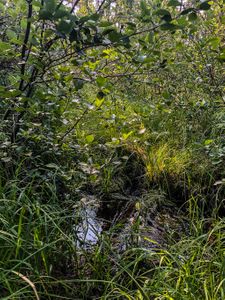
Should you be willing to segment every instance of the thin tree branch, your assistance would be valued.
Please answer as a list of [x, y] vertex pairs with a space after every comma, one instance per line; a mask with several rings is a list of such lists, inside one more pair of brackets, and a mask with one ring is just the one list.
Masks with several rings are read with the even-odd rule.
[[[25, 73], [26, 63], [29, 57], [30, 51], [26, 54], [27, 48], [27, 44], [29, 39], [31, 27], [31, 20], [33, 8], [32, 5], [32, 0], [27, 0], [28, 6], [27, 21], [27, 25], [24, 38], [23, 44], [21, 52], [22, 63], [21, 68], [21, 78], [20, 82], [19, 89], [21, 92], [23, 89], [24, 79], [23, 77]], [[11, 108], [8, 108], [3, 117], [3, 120], [6, 120], [12, 111], [14, 104], [13, 104]]]
[[[27, 0], [28, 6], [27, 24], [24, 40], [22, 49], [21, 54], [22, 62], [21, 71], [21, 75], [23, 76], [25, 72], [26, 62], [27, 61], [29, 56], [29, 51], [27, 55], [26, 56], [27, 44], [29, 39], [31, 26], [32, 8], [32, 1], [30, 0], [29, 1]], [[23, 84], [25, 79], [21, 78], [20, 87], [19, 85], [19, 90], [22, 90]]]
[[64, 1], [65, 0], [61, 0], [59, 4], [57, 5], [56, 10], [56, 11], [60, 8]]
[[107, 0], [103, 0], [99, 6], [96, 12], [97, 12], [97, 13], [101, 11], [102, 8], [106, 1]]
[[72, 7], [70, 11], [71, 14], [74, 12], [75, 8], [80, 1], [81, 0], [75, 0]]
[[[88, 112], [89, 111], [89, 107], [87, 107], [83, 112], [81, 115], [75, 122], [64, 134], [60, 139], [58, 142], [60, 144], [62, 144], [63, 140], [64, 142], [65, 137], [69, 135], [76, 127], [78, 124], [84, 117]], [[90, 104], [94, 104], [95, 100], [94, 101]]]

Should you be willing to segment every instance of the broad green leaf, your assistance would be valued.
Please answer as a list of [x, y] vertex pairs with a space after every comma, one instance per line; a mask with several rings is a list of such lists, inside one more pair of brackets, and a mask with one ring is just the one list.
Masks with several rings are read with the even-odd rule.
[[225, 53], [223, 54], [222, 54], [218, 56], [218, 60], [223, 63], [224, 61], [225, 63]]
[[135, 61], [142, 63], [144, 62], [147, 57], [146, 55], [139, 55], [139, 56], [135, 58]]
[[221, 38], [219, 37], [212, 37], [214, 38], [210, 38], [207, 42], [213, 49], [215, 49], [219, 46], [221, 42]]
[[95, 21], [95, 22], [98, 21], [98, 20], [100, 16], [100, 15], [96, 13], [97, 14], [88, 15], [80, 18], [80, 23], [82, 24], [90, 20]]
[[5, 11], [6, 8], [4, 4], [2, 3], [0, 3], [0, 11]]
[[99, 27], [106, 27], [111, 26], [114, 24], [112, 22], [106, 21], [102, 21], [101, 23], [100, 21]]
[[58, 9], [54, 14], [54, 19], [57, 19], [65, 17], [69, 15], [69, 12], [67, 10], [63, 9]]
[[180, 28], [176, 25], [171, 23], [166, 23], [164, 24], [163, 24], [159, 27], [163, 30], [167, 30], [174, 31]]
[[171, 15], [169, 11], [165, 9], [160, 9], [156, 11], [155, 14], [159, 16], [166, 16], [166, 15], [170, 16]]
[[107, 81], [107, 79], [103, 77], [97, 77], [96, 82], [99, 87], [103, 87]]
[[37, 0], [33, 0], [32, 3], [33, 6], [36, 7], [41, 8], [42, 6], [41, 2]]
[[0, 41], [0, 54], [2, 52], [6, 52], [11, 50], [11, 45], [10, 44], [6, 42]]
[[44, 3], [44, 5], [47, 11], [51, 13], [53, 13], [55, 11], [56, 5], [56, 1], [54, 0], [45, 0]]
[[204, 143], [206, 146], [212, 144], [214, 141], [215, 140], [209, 139], [207, 141], [206, 139]]
[[89, 18], [91, 20], [98, 21], [100, 17], [101, 16], [97, 13], [90, 15]]
[[8, 29], [6, 31], [7, 36], [10, 40], [18, 38], [17, 37], [17, 36], [16, 32], [12, 31], [14, 30]]
[[160, 9], [158, 10], [157, 10], [155, 14], [161, 17], [161, 19], [167, 22], [168, 22], [172, 20], [172, 17], [169, 11], [165, 9]]
[[170, 0], [168, 4], [168, 6], [176, 7], [181, 5], [181, 3], [177, 0]]
[[77, 29], [73, 28], [70, 33], [69, 38], [69, 39], [71, 43], [73, 42], [77, 42], [81, 41], [81, 35], [79, 29]]
[[196, 13], [195, 12], [191, 12], [188, 16], [189, 21], [195, 21], [198, 17]]
[[97, 98], [94, 104], [95, 104], [96, 107], [100, 107], [104, 101], [104, 97], [103, 99], [99, 99]]
[[201, 3], [198, 8], [200, 9], [198, 10], [209, 10], [211, 8], [211, 4], [210, 6], [209, 1], [205, 1]]
[[94, 140], [94, 135], [87, 135], [85, 138], [86, 142], [89, 144], [93, 142]]
[[77, 91], [83, 88], [84, 84], [84, 81], [80, 79], [76, 79], [75, 81], [74, 79], [74, 84], [75, 88]]
[[191, 8], [184, 9], [181, 13], [181, 15], [186, 15], [195, 10], [192, 6]]
[[52, 18], [52, 12], [51, 14], [48, 10], [44, 9], [41, 9], [39, 13], [39, 18], [43, 20], [51, 20]]
[[61, 20], [57, 26], [56, 29], [61, 33], [68, 34], [72, 31], [73, 23], [72, 24], [71, 20]]
[[115, 30], [111, 31], [108, 35], [109, 40], [112, 42], [120, 42], [122, 35]]
[[126, 22], [126, 24], [127, 24], [129, 28], [134, 29], [136, 28], [136, 24], [132, 22]]
[[3, 90], [1, 91], [0, 92], [0, 96], [4, 98], [13, 98], [18, 96], [21, 95], [21, 91], [19, 90]]

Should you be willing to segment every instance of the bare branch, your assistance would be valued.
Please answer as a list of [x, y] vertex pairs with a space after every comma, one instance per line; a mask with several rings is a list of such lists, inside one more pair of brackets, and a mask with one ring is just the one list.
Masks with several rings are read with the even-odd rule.
[[75, 0], [70, 11], [71, 14], [74, 12], [75, 8], [80, 1], [81, 0]]

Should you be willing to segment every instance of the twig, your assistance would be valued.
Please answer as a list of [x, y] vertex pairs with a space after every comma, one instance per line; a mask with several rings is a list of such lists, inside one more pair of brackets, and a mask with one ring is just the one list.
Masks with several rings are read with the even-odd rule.
[[23, 280], [28, 283], [31, 288], [33, 289], [35, 296], [37, 300], [41, 300], [40, 299], [35, 286], [33, 282], [28, 278], [24, 275], [19, 272], [12, 270], [12, 274], [13, 273], [18, 276]]
[[106, 1], [107, 0], [103, 0], [99, 6], [96, 12], [98, 13], [98, 11], [99, 13], [105, 3]]
[[72, 7], [70, 11], [71, 15], [73, 13], [75, 8], [79, 2], [81, 0], [75, 0]]
[[[28, 5], [27, 24], [22, 48], [21, 53], [22, 62], [21, 69], [21, 78], [19, 88], [20, 91], [22, 91], [24, 82], [24, 77], [26, 65], [26, 63], [29, 57], [30, 52], [29, 50], [27, 55], [26, 56], [27, 44], [29, 39], [31, 27], [31, 20], [33, 7], [32, 6], [32, 0], [27, 0]], [[3, 117], [3, 120], [6, 120], [12, 111], [13, 107], [14, 109], [14, 103], [11, 108], [8, 108]]]

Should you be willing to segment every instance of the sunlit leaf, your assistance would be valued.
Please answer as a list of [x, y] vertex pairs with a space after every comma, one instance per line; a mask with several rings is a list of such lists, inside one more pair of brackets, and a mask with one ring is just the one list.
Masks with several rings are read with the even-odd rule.
[[93, 142], [94, 140], [94, 135], [87, 135], [85, 138], [86, 142], [89, 144]]

